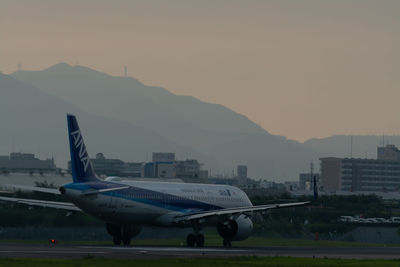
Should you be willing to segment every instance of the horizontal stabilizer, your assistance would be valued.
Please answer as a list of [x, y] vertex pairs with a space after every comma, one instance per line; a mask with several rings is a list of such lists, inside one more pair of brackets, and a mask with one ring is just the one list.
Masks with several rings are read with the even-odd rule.
[[41, 200], [28, 199], [18, 198], [4, 197], [0, 197], [0, 200], [14, 202], [27, 205], [34, 206], [46, 207], [60, 209], [72, 211], [81, 211], [81, 209], [77, 207], [72, 203], [64, 202], [47, 201]]
[[54, 188], [49, 188], [30, 186], [20, 185], [6, 184], [7, 187], [12, 189], [16, 191], [17, 190], [26, 191], [30, 191], [47, 193], [59, 195], [61, 194], [59, 190]]

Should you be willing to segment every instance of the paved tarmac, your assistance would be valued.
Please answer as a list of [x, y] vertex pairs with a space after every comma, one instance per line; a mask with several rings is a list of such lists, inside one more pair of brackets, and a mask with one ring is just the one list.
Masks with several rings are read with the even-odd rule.
[[0, 257], [17, 258], [82, 258], [89, 255], [94, 257], [111, 258], [160, 258], [183, 257], [223, 257], [246, 256], [279, 256], [302, 257], [357, 259], [400, 259], [400, 247], [276, 247], [278, 246], [252, 248], [244, 247], [234, 247], [229, 249], [212, 247], [200, 248], [175, 247], [167, 246], [160, 247], [152, 246], [133, 246], [129, 247], [101, 246], [87, 246], [59, 245], [59, 244], [48, 246], [46, 245], [0, 244]]

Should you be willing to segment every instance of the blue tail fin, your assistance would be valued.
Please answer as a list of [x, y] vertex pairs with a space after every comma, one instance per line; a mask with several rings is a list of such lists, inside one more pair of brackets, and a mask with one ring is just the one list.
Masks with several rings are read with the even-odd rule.
[[98, 180], [94, 171], [87, 152], [75, 115], [67, 114], [68, 130], [69, 140], [70, 146], [71, 164], [71, 168], [72, 172], [73, 182], [83, 182], [94, 181]]

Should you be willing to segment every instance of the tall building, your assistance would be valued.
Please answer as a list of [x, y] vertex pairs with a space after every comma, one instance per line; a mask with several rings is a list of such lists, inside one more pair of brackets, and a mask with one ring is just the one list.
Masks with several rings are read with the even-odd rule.
[[337, 191], [353, 191], [386, 192], [400, 191], [400, 152], [394, 145], [388, 145], [385, 147], [379, 147], [377, 151], [377, 159], [343, 158], [328, 157], [320, 159], [321, 163], [321, 180], [323, 189], [328, 192]]
[[247, 180], [247, 166], [245, 165], [238, 165], [237, 167], [237, 171], [238, 183], [241, 184], [246, 184]]
[[328, 157], [324, 158], [320, 158], [320, 165], [321, 181], [322, 189], [328, 191], [336, 191], [341, 190], [341, 176], [342, 172], [341, 168], [342, 160], [341, 158], [331, 157]]

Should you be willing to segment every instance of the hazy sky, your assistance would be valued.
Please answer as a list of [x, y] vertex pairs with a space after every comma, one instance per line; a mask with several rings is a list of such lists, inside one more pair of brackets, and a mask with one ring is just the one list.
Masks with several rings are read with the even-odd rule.
[[10, 73], [16, 70], [18, 62], [26, 70], [39, 70], [60, 62], [83, 65], [114, 75], [123, 75], [123, 66], [128, 65], [128, 74], [148, 85], [159, 85], [177, 94], [192, 95], [208, 102], [219, 103], [247, 116], [273, 134], [280, 134], [292, 139], [303, 140], [313, 137], [323, 137], [335, 134], [400, 134], [400, 1], [370, 0], [301, 1], [201, 0], [196, 1], [184, 0], [109, 1], [1, 0], [0, 5], [0, 71]]

